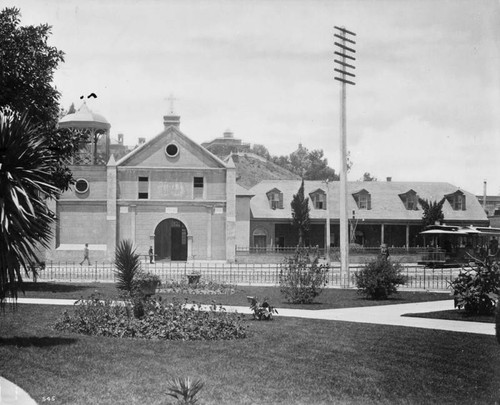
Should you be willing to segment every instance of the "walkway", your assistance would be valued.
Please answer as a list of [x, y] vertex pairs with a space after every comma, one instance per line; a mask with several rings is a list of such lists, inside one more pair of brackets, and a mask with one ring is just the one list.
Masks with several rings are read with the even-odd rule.
[[[495, 335], [495, 325], [491, 323], [446, 320], [411, 317], [406, 317], [401, 315], [412, 313], [422, 313], [454, 309], [454, 300], [441, 300], [437, 301], [389, 305], [380, 305], [368, 307], [363, 307], [319, 310], [310, 310], [283, 308], [278, 308], [279, 316], [338, 321], [410, 327], [489, 335]], [[55, 305], [72, 306], [76, 300], [68, 299], [53, 299], [19, 298], [17, 302], [21, 304]], [[225, 306], [226, 310], [237, 311], [244, 314], [251, 314], [249, 307], [245, 306]], [[202, 309], [208, 309], [207, 305]]]

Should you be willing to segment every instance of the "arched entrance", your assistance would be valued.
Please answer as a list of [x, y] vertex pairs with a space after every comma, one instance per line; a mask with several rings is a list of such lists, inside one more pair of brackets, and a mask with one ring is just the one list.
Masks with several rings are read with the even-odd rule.
[[187, 230], [184, 224], [178, 220], [169, 218], [162, 221], [158, 224], [155, 230], [155, 248], [156, 260], [169, 259], [173, 261], [183, 261], [187, 260], [187, 252], [188, 248], [187, 235]]

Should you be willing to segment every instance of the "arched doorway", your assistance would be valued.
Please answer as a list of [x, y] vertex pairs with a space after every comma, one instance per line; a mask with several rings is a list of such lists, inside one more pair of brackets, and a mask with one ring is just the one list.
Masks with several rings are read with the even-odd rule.
[[155, 230], [155, 252], [157, 260], [168, 259], [175, 261], [183, 261], [187, 260], [187, 252], [188, 248], [187, 235], [187, 230], [184, 224], [178, 220], [170, 218], [162, 221], [158, 224]]

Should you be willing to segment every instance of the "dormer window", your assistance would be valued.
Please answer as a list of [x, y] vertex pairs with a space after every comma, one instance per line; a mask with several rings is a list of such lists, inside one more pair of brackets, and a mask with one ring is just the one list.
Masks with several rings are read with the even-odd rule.
[[315, 209], [327, 210], [325, 209], [327, 208], [326, 193], [321, 189], [317, 189], [317, 190], [309, 194], [310, 197], [313, 205]]
[[458, 190], [456, 192], [451, 194], [445, 195], [445, 197], [450, 204], [454, 211], [466, 210], [466, 197], [465, 195], [462, 191]]
[[409, 190], [409, 191], [403, 194], [398, 194], [401, 199], [404, 205], [407, 210], [418, 210], [418, 198], [417, 193], [413, 190]]
[[270, 206], [270, 208], [274, 210], [277, 209], [283, 209], [283, 193], [279, 190], [275, 188], [275, 189], [272, 190], [266, 193]]
[[371, 196], [369, 192], [367, 190], [363, 189], [363, 190], [353, 194], [352, 195], [356, 202], [358, 209], [363, 210], [371, 210]]

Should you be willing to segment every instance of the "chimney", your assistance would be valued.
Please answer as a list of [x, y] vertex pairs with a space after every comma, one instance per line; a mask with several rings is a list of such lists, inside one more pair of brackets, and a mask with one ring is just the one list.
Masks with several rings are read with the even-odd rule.
[[483, 209], [487, 212], [486, 206], [487, 194], [487, 182], [488, 181], [484, 180], [483, 185]]
[[118, 143], [119, 145], [123, 145], [124, 137], [124, 135], [120, 133], [119, 135], [118, 133]]
[[223, 133], [223, 137], [226, 138], [234, 138], [233, 132], [228, 129]]
[[386, 181], [389, 182], [391, 182], [392, 181], [392, 177], [386, 177]]
[[176, 115], [167, 115], [163, 117], [164, 121], [164, 128], [166, 129], [170, 126], [175, 126], [173, 127], [179, 128], [180, 126], [180, 116]]

